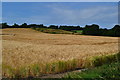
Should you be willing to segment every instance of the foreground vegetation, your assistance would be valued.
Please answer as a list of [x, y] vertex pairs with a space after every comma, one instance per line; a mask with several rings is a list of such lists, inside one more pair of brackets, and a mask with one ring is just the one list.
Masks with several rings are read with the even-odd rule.
[[[103, 58], [103, 56], [95, 58], [94, 57], [95, 61], [94, 59], [93, 62], [94, 67], [89, 68], [86, 70], [81, 72], [71, 73], [65, 76], [64, 78], [76, 78], [89, 79], [93, 79], [97, 78], [102, 79], [111, 79], [109, 78], [116, 79], [120, 79], [120, 53], [119, 53], [115, 55], [105, 56]], [[115, 58], [116, 56], [116, 60]]]
[[111, 78], [116, 79], [120, 79], [120, 63], [116, 62], [109, 64], [105, 64], [99, 67], [92, 68], [84, 71], [75, 73], [71, 73], [65, 76], [64, 78], [76, 78], [89, 79], [99, 78], [100, 79], [111, 79], [109, 78], [113, 79]]
[[[108, 65], [108, 63], [117, 62], [120, 58], [117, 56], [120, 54], [113, 54], [115, 55], [111, 55], [96, 57], [87, 59], [85, 63], [81, 63], [78, 58], [78, 60], [75, 59], [67, 61], [59, 61], [45, 64], [41, 64], [37, 63], [32, 65], [19, 68], [13, 68], [9, 66], [7, 66], [3, 64], [3, 76], [10, 78], [20, 78], [35, 77], [39, 77], [45, 74], [56, 73], [65, 72], [71, 70], [73, 70], [77, 68], [92, 68], [98, 66], [100, 66], [107, 63]], [[98, 74], [100, 73], [99, 71], [103, 68], [107, 67], [107, 65], [106, 65], [101, 68], [97, 68], [94, 70], [93, 70], [91, 75], [87, 76], [88, 72], [89, 74], [91, 70], [87, 72], [83, 72], [83, 74], [81, 73], [71, 74], [67, 76], [67, 78], [81, 78], [81, 77], [83, 78], [88, 77], [86, 78], [97, 77], [102, 77], [103, 74], [108, 74], [106, 73], [108, 72], [104, 73], [106, 71], [104, 71], [102, 75], [99, 76]], [[113, 65], [108, 66], [108, 68], [103, 70], [110, 70], [115, 71], [110, 73], [115, 75], [111, 75], [114, 77], [115, 77], [119, 75], [119, 74], [118, 67], [116, 67], [120, 64], [115, 63], [114, 65]], [[97, 73], [95, 73], [93, 72], [97, 71]], [[81, 74], [81, 76], [79, 77], [79, 74]], [[115, 65], [115, 68], [112, 67], [114, 67]], [[115, 74], [117, 74], [118, 72], [118, 75]], [[116, 72], [117, 70], [117, 73]], [[106, 76], [107, 78], [107, 75]]]

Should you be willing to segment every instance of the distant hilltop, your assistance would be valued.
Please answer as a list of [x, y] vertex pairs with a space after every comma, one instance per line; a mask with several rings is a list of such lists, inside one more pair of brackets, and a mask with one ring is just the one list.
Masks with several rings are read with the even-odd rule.
[[23, 23], [22, 25], [19, 25], [15, 23], [16, 24], [12, 25], [11, 26], [6, 23], [1, 23], [0, 25], [2, 26], [0, 27], [1, 29], [8, 28], [35, 28], [33, 29], [37, 28], [41, 28], [54, 29], [59, 29], [69, 31], [82, 30], [82, 34], [84, 35], [88, 35], [103, 36], [109, 36], [116, 37], [120, 37], [120, 25], [115, 25], [113, 28], [109, 29], [105, 28], [103, 29], [99, 27], [100, 26], [96, 24], [88, 25], [84, 26], [86, 27], [75, 26], [61, 25], [60, 26], [56, 25], [45, 26], [42, 24], [31, 24], [27, 25], [27, 23]]

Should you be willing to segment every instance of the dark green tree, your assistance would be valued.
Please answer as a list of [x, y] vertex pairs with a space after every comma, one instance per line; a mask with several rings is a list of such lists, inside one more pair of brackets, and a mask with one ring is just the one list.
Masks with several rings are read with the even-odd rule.
[[115, 36], [120, 37], [120, 25], [116, 25], [111, 29], [113, 33], [112, 32], [112, 36]]
[[84, 29], [83, 30], [83, 34], [88, 35], [99, 35], [99, 26], [95, 24], [91, 25], [86, 25]]
[[27, 23], [24, 23], [19, 27], [24, 28], [28, 28], [28, 27]]
[[15, 23], [13, 23], [15, 24], [10, 27], [14, 28], [19, 28], [19, 25]]
[[41, 24], [37, 26], [39, 27], [37, 28], [48, 28], [42, 24]]
[[9, 25], [6, 23], [2, 23], [2, 28], [9, 28]]
[[54, 25], [50, 25], [48, 28], [54, 29], [58, 29], [58, 26]]

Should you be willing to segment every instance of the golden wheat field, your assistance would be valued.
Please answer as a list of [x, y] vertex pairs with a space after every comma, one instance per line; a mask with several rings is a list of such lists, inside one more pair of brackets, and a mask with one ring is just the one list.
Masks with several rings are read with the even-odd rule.
[[3, 29], [2, 34], [2, 45], [3, 45], [2, 49], [3, 53], [2, 57], [3, 59], [3, 63], [14, 66], [18, 66], [27, 64], [31, 64], [37, 62], [48, 62], [58, 60], [67, 60], [77, 58], [85, 58], [85, 57], [98, 55], [111, 54], [116, 53], [118, 50], [118, 45], [117, 47], [118, 42], [118, 38], [112, 37], [104, 37], [90, 36], [76, 35], [58, 34], [48, 34], [39, 32], [29, 29]]
[[3, 64], [8, 65], [15, 68], [16, 67], [28, 65], [39, 63], [45, 63], [59, 61], [61, 60], [64, 61], [75, 59], [84, 59], [88, 57], [90, 57], [102, 55], [113, 54], [118, 52], [118, 38], [116, 37], [111, 37], [93, 36], [76, 35], [68, 34], [49, 34], [40, 32], [30, 29], [21, 28], [15, 29], [17, 28], [11, 29], [7, 28], [9, 29], [3, 29], [2, 32], [2, 56]]

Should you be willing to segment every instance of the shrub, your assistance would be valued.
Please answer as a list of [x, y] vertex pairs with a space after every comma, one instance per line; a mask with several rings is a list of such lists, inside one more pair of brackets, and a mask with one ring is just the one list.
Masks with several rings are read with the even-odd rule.
[[99, 26], [94, 24], [93, 25], [89, 26], [91, 25], [86, 25], [84, 29], [83, 30], [83, 34], [88, 35], [98, 35], [99, 31]]

